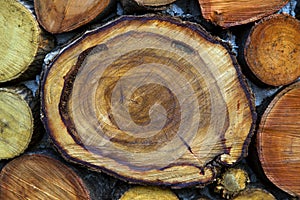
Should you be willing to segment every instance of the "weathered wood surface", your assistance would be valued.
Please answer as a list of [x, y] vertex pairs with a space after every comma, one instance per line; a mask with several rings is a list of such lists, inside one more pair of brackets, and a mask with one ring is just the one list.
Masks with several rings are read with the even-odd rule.
[[63, 0], [65, 1], [57, 0], [50, 1], [40, 0], [35, 0], [34, 2], [35, 10], [39, 23], [49, 32], [54, 34], [59, 33], [70, 31], [75, 29], [93, 20], [102, 13], [107, 12], [114, 0], [84, 0], [86, 1], [78, 0]]
[[172, 191], [168, 189], [164, 189], [157, 187], [136, 186], [136, 187], [131, 188], [123, 194], [123, 196], [119, 199], [122, 200], [143, 200], [147, 199], [156, 200], [178, 200], [178, 198]]
[[196, 24], [185, 23], [169, 18], [152, 16], [142, 17], [123, 17], [105, 26], [88, 33], [62, 51], [45, 73], [42, 85], [42, 97], [43, 121], [56, 146], [64, 157], [74, 162], [82, 163], [95, 169], [101, 170], [131, 182], [142, 182], [150, 184], [162, 184], [177, 187], [185, 187], [191, 185], [206, 184], [212, 181], [216, 175], [219, 164], [208, 164], [215, 160], [225, 164], [233, 164], [247, 154], [247, 148], [255, 123], [255, 115], [252, 96], [235, 60], [220, 41], [210, 36]]
[[34, 106], [34, 99], [32, 93], [28, 88], [19, 86], [20, 87], [14, 87], [0, 88], [0, 159], [9, 159], [19, 155], [25, 151], [29, 145], [31, 141], [33, 135], [34, 125], [34, 121], [35, 121], [33, 112]]
[[78, 200], [90, 200], [89, 193], [85, 187], [81, 179], [77, 176], [75, 172], [60, 162], [54, 159], [44, 155], [32, 154], [34, 155], [24, 155], [11, 161], [4, 167], [0, 173], [0, 199], [18, 200], [21, 199], [47, 199], [55, 200], [59, 199]]
[[232, 199], [235, 200], [276, 200], [276, 198], [270, 193], [262, 189], [258, 188], [250, 188], [252, 189], [247, 189], [239, 194], [239, 195]]
[[300, 21], [289, 15], [285, 14], [276, 14], [265, 18], [253, 26], [245, 45], [244, 51], [245, 59], [250, 69], [257, 78], [262, 82], [269, 85], [274, 86], [286, 85], [291, 83], [297, 79], [300, 75], [300, 25]]
[[300, 117], [300, 106], [299, 102], [300, 96], [300, 83], [298, 82], [286, 88], [278, 94], [276, 96], [269, 105], [262, 117], [259, 127], [257, 139], [257, 148], [260, 161], [265, 174], [270, 180], [274, 184], [291, 195], [298, 196], [300, 195], [300, 187], [299, 183], [300, 175], [300, 159], [299, 161], [300, 153], [299, 149], [300, 147], [300, 133], [299, 135], [300, 127], [299, 123]]
[[6, 82], [19, 78], [20, 79], [29, 79], [34, 78], [35, 74], [40, 73], [44, 57], [54, 46], [54, 42], [53, 39], [44, 33], [39, 26], [31, 10], [17, 0], [10, 0], [6, 1], [1, 1], [0, 18], [0, 55], [0, 84]]
[[274, 13], [282, 8], [289, 0], [265, 0], [245, 1], [228, 0], [224, 1], [220, 0], [199, 0], [200, 5], [202, 14], [204, 18], [209, 20], [214, 23], [225, 28], [238, 25], [244, 24], [255, 21], [269, 15]]

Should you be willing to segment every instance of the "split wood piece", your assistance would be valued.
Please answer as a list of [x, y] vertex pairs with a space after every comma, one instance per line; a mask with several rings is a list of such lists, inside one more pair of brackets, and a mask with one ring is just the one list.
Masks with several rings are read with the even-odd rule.
[[84, 0], [86, 1], [78, 0], [63, 0], [65, 1], [57, 0], [48, 1], [40, 0], [34, 0], [34, 5], [38, 20], [41, 25], [49, 32], [54, 34], [59, 33], [70, 31], [88, 23], [93, 20], [101, 14], [105, 14], [110, 8], [114, 1], [115, 0]]
[[300, 94], [300, 82], [297, 82], [280, 92], [269, 105], [264, 114], [260, 123], [257, 139], [257, 148], [260, 161], [265, 174], [273, 184], [290, 194], [300, 196], [300, 187], [299, 183], [300, 177], [300, 149], [299, 151], [300, 143], [300, 126], [299, 122], [300, 118], [300, 106], [299, 102]]
[[243, 191], [237, 196], [234, 198], [232, 199], [235, 200], [276, 200], [276, 198], [270, 193], [262, 189], [258, 188], [251, 188]]
[[124, 8], [125, 13], [134, 13], [143, 11], [147, 11], [147, 10], [151, 11], [156, 11], [163, 10], [167, 9], [167, 5], [168, 5], [176, 1], [177, 0], [121, 0], [121, 2]]
[[50, 51], [54, 47], [54, 42], [52, 38], [44, 33], [40, 28], [39, 25], [31, 11], [31, 10], [17, 0], [1, 1], [0, 18], [0, 27], [1, 31], [0, 38], [0, 55], [1, 53], [0, 62], [0, 83], [6, 82], [18, 78], [29, 79], [40, 73], [44, 57], [44, 55]]
[[282, 8], [286, 3], [287, 5], [288, 0], [264, 0], [244, 1], [228, 0], [224, 1], [220, 0], [198, 0], [200, 5], [202, 14], [204, 18], [209, 20], [218, 25], [227, 28], [233, 26], [244, 24], [255, 21], [274, 13]]
[[104, 26], [88, 32], [82, 37], [63, 49], [45, 72], [42, 82], [42, 103], [43, 121], [46, 128], [58, 149], [66, 159], [84, 164], [96, 170], [101, 170], [131, 182], [169, 185], [173, 187], [182, 187], [206, 184], [214, 179], [218, 165], [207, 164], [219, 159], [221, 163], [232, 164], [247, 154], [247, 147], [254, 127], [255, 115], [252, 96], [235, 60], [227, 50], [222, 42], [211, 37], [197, 25], [161, 16], [125, 16]]
[[250, 181], [248, 174], [245, 170], [237, 168], [230, 168], [223, 173], [221, 177], [217, 179], [217, 182], [216, 191], [221, 193], [223, 198], [230, 199], [234, 196], [235, 196], [239, 193], [246, 188], [247, 185]]
[[33, 115], [32, 108], [34, 108], [33, 97], [32, 92], [28, 88], [22, 87], [16, 87], [14, 88], [0, 88], [0, 159], [9, 159], [19, 155], [24, 152], [27, 148], [32, 138], [34, 127], [34, 119]]
[[275, 14], [262, 20], [253, 27], [247, 39], [244, 51], [245, 59], [249, 68], [258, 79], [264, 83], [269, 85], [276, 86], [284, 85], [294, 82], [300, 75], [300, 26], [300, 22], [291, 16], [286, 14]]
[[137, 186], [132, 188], [131, 188], [126, 192], [124, 194], [120, 199], [121, 200], [143, 200], [147, 199], [156, 200], [178, 200], [178, 198], [172, 191], [168, 189], [164, 189], [156, 187]]
[[60, 199], [77, 200], [86, 200], [90, 199], [89, 194], [84, 184], [74, 171], [57, 160], [44, 155], [32, 154], [34, 155], [24, 155], [11, 161], [4, 167], [0, 173], [0, 199], [18, 200], [21, 199], [44, 199], [55, 200]]

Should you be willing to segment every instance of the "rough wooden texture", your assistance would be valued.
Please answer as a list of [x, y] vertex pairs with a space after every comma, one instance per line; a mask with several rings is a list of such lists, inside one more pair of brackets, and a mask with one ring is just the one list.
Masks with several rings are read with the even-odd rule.
[[220, 26], [227, 28], [233, 26], [244, 24], [255, 21], [269, 15], [274, 13], [284, 6], [289, 0], [256, 0], [252, 1], [246, 0], [239, 1], [233, 0], [198, 0], [200, 5], [203, 17]]
[[272, 15], [262, 20], [253, 27], [247, 39], [244, 51], [245, 59], [250, 69], [257, 78], [264, 83], [274, 86], [286, 85], [296, 80], [300, 75], [300, 24], [298, 20], [289, 15], [283, 14], [275, 14], [277, 15]]
[[78, 0], [63, 0], [65, 1], [57, 0], [50, 1], [40, 0], [35, 0], [34, 5], [37, 16], [39, 22], [48, 32], [53, 33], [60, 33], [70, 31], [75, 29], [91, 21], [106, 10], [110, 5], [113, 0], [84, 0], [86, 1]]
[[31, 140], [33, 132], [34, 126], [34, 120], [32, 111], [30, 105], [30, 101], [33, 99], [31, 91], [27, 89], [19, 87], [13, 88], [0, 88], [0, 159], [7, 159], [12, 158], [21, 154], [28, 146]]
[[41, 30], [34, 16], [31, 11], [17, 0], [1, 1], [0, 18], [0, 28], [1, 32], [0, 37], [0, 55], [1, 53], [0, 62], [0, 83], [6, 82], [18, 78], [29, 78], [40, 72], [43, 61], [44, 55], [52, 49], [54, 41]]
[[299, 102], [300, 94], [300, 83], [298, 82], [280, 92], [269, 105], [264, 114], [260, 123], [257, 138], [257, 146], [259, 158], [264, 171], [269, 180], [283, 190], [292, 195], [300, 195], [300, 187], [299, 183], [300, 177], [300, 159], [299, 161], [300, 153], [300, 127], [299, 123], [300, 117], [300, 106]]
[[120, 0], [121, 3], [126, 14], [130, 14], [148, 12], [158, 11], [165, 10], [167, 9], [168, 5], [175, 1], [176, 0], [150, 0], [146, 1], [140, 0]]
[[207, 184], [213, 180], [219, 167], [215, 160], [225, 164], [233, 164], [247, 154], [247, 147], [254, 127], [255, 113], [251, 95], [235, 60], [219, 40], [213, 38], [194, 24], [186, 23], [169, 18], [154, 16], [131, 17], [127, 16], [87, 33], [62, 50], [45, 72], [42, 84], [42, 101], [43, 121], [56, 146], [65, 158], [108, 173], [131, 182], [140, 182], [178, 187]]
[[151, 187], [137, 186], [132, 188], [131, 188], [119, 199], [122, 200], [145, 200], [149, 199], [154, 200], [178, 200], [178, 198], [171, 190], [159, 188], [157, 187]]
[[90, 199], [87, 191], [81, 179], [69, 168], [55, 159], [42, 155], [34, 154], [32, 155], [24, 155], [8, 163], [2, 170], [0, 174], [0, 199], [18, 200], [21, 199], [51, 199], [55, 200], [60, 199], [77, 200], [86, 200]]
[[252, 189], [247, 189], [239, 194], [239, 195], [232, 199], [235, 200], [276, 200], [276, 198], [270, 193], [266, 191], [259, 188], [250, 188]]
[[242, 169], [236, 168], [230, 168], [224, 172], [221, 177], [217, 179], [217, 185], [215, 189], [216, 191], [221, 193], [223, 198], [230, 199], [234, 196], [235, 196], [240, 192], [245, 189], [247, 185], [250, 181], [249, 177], [246, 171]]
[[169, 4], [174, 2], [177, 0], [133, 0], [138, 4], [144, 6], [161, 6]]

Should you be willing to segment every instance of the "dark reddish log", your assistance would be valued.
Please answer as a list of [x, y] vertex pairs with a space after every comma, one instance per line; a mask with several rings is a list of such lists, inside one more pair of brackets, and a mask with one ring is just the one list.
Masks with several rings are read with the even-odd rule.
[[200, 5], [203, 17], [222, 27], [227, 28], [233, 26], [244, 24], [255, 21], [269, 15], [274, 13], [280, 9], [286, 4], [287, 4], [288, 0], [266, 0], [244, 1], [228, 0], [224, 1], [220, 0], [198, 0]]
[[262, 82], [269, 85], [276, 86], [289, 84], [296, 80], [300, 75], [300, 24], [298, 20], [289, 15], [283, 14], [275, 14], [277, 15], [272, 15], [262, 20], [253, 27], [248, 37], [244, 50], [245, 59], [250, 69], [257, 78]]
[[299, 102], [300, 96], [300, 82], [298, 82], [286, 88], [277, 95], [270, 104], [262, 117], [259, 127], [257, 139], [257, 148], [260, 161], [265, 174], [273, 184], [290, 194], [296, 196], [300, 196], [300, 187], [299, 183], [300, 177], [300, 123], [299, 125], [300, 117], [300, 106]]
[[104, 26], [89, 32], [62, 50], [46, 71], [42, 83], [42, 107], [44, 124], [55, 145], [66, 159], [83, 164], [96, 170], [101, 170], [131, 182], [170, 185], [174, 187], [185, 187], [191, 185], [205, 185], [215, 178], [219, 165], [215, 160], [228, 165], [235, 163], [247, 154], [247, 147], [254, 127], [256, 116], [253, 105], [252, 96], [234, 57], [229, 52], [226, 45], [216, 38], [212, 37], [197, 25], [161, 16], [149, 16], [131, 17], [125, 16]]

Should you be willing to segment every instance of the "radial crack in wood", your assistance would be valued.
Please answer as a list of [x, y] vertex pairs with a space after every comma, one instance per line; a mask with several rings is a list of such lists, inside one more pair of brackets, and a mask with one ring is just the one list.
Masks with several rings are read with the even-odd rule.
[[258, 0], [252, 1], [242, 0], [244, 1], [228, 0], [225, 1], [221, 0], [198, 0], [200, 5], [202, 14], [204, 18], [209, 20], [216, 24], [226, 28], [233, 26], [244, 24], [255, 21], [269, 15], [274, 13], [282, 8], [286, 3], [287, 5], [288, 0]]
[[59, 199], [78, 200], [90, 200], [89, 194], [82, 181], [73, 170], [72, 170], [59, 161], [44, 155], [32, 154], [34, 155], [24, 155], [8, 163], [2, 170], [0, 174], [0, 199], [18, 200], [21, 199], [44, 199], [55, 200]]
[[272, 15], [262, 20], [253, 27], [248, 37], [244, 50], [245, 59], [249, 68], [259, 80], [268, 85], [277, 86], [289, 84], [296, 80], [300, 75], [300, 22], [291, 16], [286, 14], [275, 14], [277, 15]]
[[35, 9], [39, 23], [50, 33], [60, 33], [70, 31], [75, 29], [91, 21], [95, 18], [102, 13], [106, 12], [106, 9], [109, 9], [111, 4], [115, 0], [84, 0], [86, 1], [78, 0], [63, 0], [65, 1], [57, 0], [48, 1], [42, 0], [34, 0]]
[[0, 18], [0, 64], [0, 83], [1, 83], [13, 80], [17, 78], [29, 78], [33, 77], [40, 72], [43, 61], [44, 55], [52, 49], [53, 45], [53, 39], [44, 33], [40, 28], [31, 10], [17, 0], [10, 0], [6, 1], [1, 1]]
[[236, 62], [222, 42], [210, 36], [197, 25], [161, 16], [125, 16], [104, 26], [89, 32], [62, 50], [45, 73], [42, 83], [42, 106], [44, 124], [55, 144], [65, 158], [111, 174], [131, 182], [170, 185], [174, 187], [183, 187], [211, 182], [214, 178], [219, 164], [210, 164], [214, 159], [226, 164], [233, 164], [247, 153], [247, 147], [254, 127], [255, 115], [252, 96]]
[[300, 117], [300, 106], [299, 102], [300, 94], [300, 83], [298, 82], [280, 92], [269, 105], [264, 114], [260, 123], [257, 138], [257, 148], [260, 161], [265, 174], [273, 184], [290, 194], [300, 196], [300, 187], [299, 183], [300, 175], [300, 153], [299, 149], [300, 145], [300, 123], [299, 125]]

